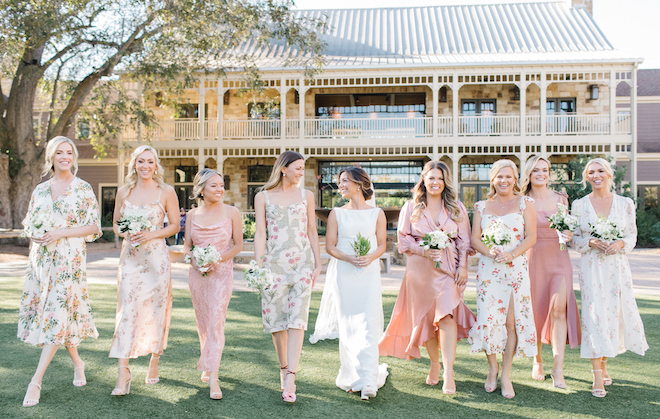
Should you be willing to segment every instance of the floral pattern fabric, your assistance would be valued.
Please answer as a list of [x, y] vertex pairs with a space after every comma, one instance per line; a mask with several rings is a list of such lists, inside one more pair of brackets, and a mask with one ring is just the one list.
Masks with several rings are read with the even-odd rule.
[[[34, 346], [51, 345], [64, 345], [68, 347], [75, 347], [86, 337], [98, 338], [89, 300], [86, 271], [86, 241], [97, 240], [99, 234], [83, 237], [65, 237], [46, 247], [33, 243], [30, 252], [24, 287], [19, 308], [18, 338]], [[90, 185], [76, 177], [63, 193], [53, 202], [50, 189], [51, 181], [44, 182], [36, 187], [32, 194], [27, 214], [23, 224], [27, 227], [40, 208], [49, 208], [53, 216], [53, 230], [96, 225], [100, 229], [100, 222], [98, 202]]]
[[312, 286], [312, 276], [314, 268], [314, 259], [307, 231], [308, 220], [307, 211], [306, 191], [302, 190], [302, 201], [288, 206], [270, 204], [267, 191], [264, 191], [267, 233], [267, 240], [263, 266], [270, 269], [273, 275], [274, 285], [262, 293], [262, 319], [265, 332], [272, 333], [292, 328], [306, 330], [307, 326]]
[[589, 247], [589, 241], [592, 237], [590, 233], [589, 223], [595, 224], [597, 216], [588, 195], [573, 202], [572, 209], [574, 215], [578, 217], [579, 226], [574, 233], [572, 245], [581, 254], [579, 279], [581, 291], [581, 303], [582, 333], [581, 358], [613, 357], [628, 350], [643, 356], [648, 347], [643, 324], [635, 301], [630, 267], [626, 254], [632, 251], [636, 243], [637, 235], [635, 208], [632, 200], [615, 194], [608, 218], [623, 228], [623, 238], [624, 246], [620, 252], [612, 255], [607, 255], [600, 251]]
[[[497, 262], [492, 258], [484, 255], [480, 256], [477, 274], [477, 321], [470, 331], [468, 339], [472, 352], [486, 351], [487, 354], [503, 353], [507, 340], [506, 319], [510, 298], [513, 298], [516, 333], [517, 337], [516, 356], [533, 356], [537, 354], [537, 338], [531, 302], [530, 284], [527, 255], [523, 254], [517, 257], [510, 263], [506, 264]], [[485, 201], [476, 202], [475, 208], [481, 215], [481, 227], [483, 231], [494, 221], [499, 220], [515, 232], [513, 239], [503, 250], [509, 251], [517, 247], [524, 239], [525, 226], [523, 213], [527, 203], [534, 202], [530, 197], [521, 197], [518, 212], [497, 216], [485, 213]]]
[[[172, 306], [172, 292], [169, 251], [163, 238], [158, 238], [135, 247], [126, 240], [123, 241], [120, 257], [118, 276], [116, 326], [109, 356], [111, 358], [135, 358], [152, 353], [161, 354], [166, 347]], [[150, 222], [159, 228], [163, 227], [165, 211], [159, 200], [153, 203], [140, 206], [148, 210]], [[125, 200], [121, 210], [123, 214], [126, 207], [136, 206]]]

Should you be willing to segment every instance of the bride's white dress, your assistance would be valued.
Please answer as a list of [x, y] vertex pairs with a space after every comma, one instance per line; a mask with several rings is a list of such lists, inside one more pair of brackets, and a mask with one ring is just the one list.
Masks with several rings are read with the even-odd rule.
[[[380, 261], [375, 261], [367, 267], [357, 270], [353, 264], [332, 258], [327, 269], [325, 284], [314, 333], [310, 338], [310, 342], [314, 343], [324, 339], [339, 339], [339, 348], [341, 365], [336, 380], [336, 385], [346, 391], [359, 392], [365, 387], [376, 389], [383, 386], [388, 375], [387, 364], [378, 364], [378, 343], [383, 333], [384, 323], [381, 293]], [[337, 248], [344, 253], [353, 254], [351, 244], [359, 233], [370, 241], [372, 251], [377, 248], [376, 225], [380, 209], [354, 210], [335, 208], [338, 227], [338, 239]]]

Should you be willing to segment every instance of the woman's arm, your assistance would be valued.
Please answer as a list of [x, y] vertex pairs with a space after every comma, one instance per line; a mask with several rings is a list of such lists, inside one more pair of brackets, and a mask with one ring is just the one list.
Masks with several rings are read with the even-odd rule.
[[489, 248], [482, 242], [481, 216], [481, 212], [477, 209], [475, 204], [475, 210], [473, 214], [473, 218], [471, 238], [470, 243], [472, 248], [483, 255], [493, 258]]
[[455, 278], [457, 286], [462, 286], [467, 282], [468, 274], [467, 270], [468, 258], [468, 251], [470, 248], [470, 236], [471, 234], [468, 214], [463, 204], [459, 200], [457, 203], [459, 207], [461, 220], [456, 224], [458, 225], [457, 236], [455, 240], [456, 250], [458, 261], [458, 265], [456, 271]]
[[254, 247], [255, 260], [260, 267], [262, 266], [263, 258], [265, 251], [267, 233], [266, 228], [265, 201], [263, 192], [259, 192], [255, 197], [254, 201], [255, 213], [255, 224]]
[[127, 190], [126, 186], [121, 186], [117, 191], [115, 199], [115, 204], [113, 214], [113, 230], [116, 235], [125, 239], [127, 233], [123, 233], [119, 231], [119, 228], [117, 223], [121, 218], [121, 209], [125, 199], [126, 199], [126, 194]]
[[399, 215], [397, 231], [398, 243], [398, 251], [409, 256], [413, 254], [421, 256], [425, 256], [423, 249], [412, 234], [412, 224], [410, 218], [412, 214], [414, 205], [412, 201], [407, 201], [402, 208]]
[[231, 214], [232, 232], [233, 246], [222, 254], [222, 260], [224, 261], [233, 259], [243, 248], [243, 237], [242, 222], [239, 210], [235, 207], [229, 206]]
[[308, 220], [307, 232], [314, 257], [315, 267], [312, 276], [312, 289], [321, 271], [321, 267], [320, 248], [318, 235], [316, 225], [315, 204], [314, 195], [311, 191], [305, 190], [306, 198], [308, 205], [307, 204]]
[[593, 244], [594, 246], [598, 240], [591, 237], [591, 232], [588, 226], [588, 221], [582, 211], [582, 199], [573, 201], [572, 212], [578, 219], [578, 226], [574, 232], [571, 242], [572, 247], [577, 251], [581, 253], [586, 253], [591, 250]]
[[636, 215], [634, 203], [631, 199], [618, 196], [619, 195], [614, 195], [614, 199], [619, 200], [623, 200], [623, 209], [625, 224], [623, 227], [623, 237], [608, 245], [605, 249], [605, 254], [610, 255], [621, 252], [624, 253], [628, 253], [632, 251], [636, 245], [637, 237]]
[[191, 231], [191, 226], [193, 215], [196, 211], [196, 209], [193, 209], [188, 212], [186, 219], [185, 225], [184, 240], [184, 246], [183, 250], [184, 256], [188, 256], [192, 257], [192, 247], [193, 247]]

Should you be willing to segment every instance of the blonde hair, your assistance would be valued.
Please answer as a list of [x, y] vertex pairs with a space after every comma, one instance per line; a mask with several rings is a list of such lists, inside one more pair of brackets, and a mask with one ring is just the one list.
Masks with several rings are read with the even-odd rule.
[[528, 195], [532, 188], [531, 181], [531, 176], [534, 169], [539, 161], [544, 161], [548, 164], [548, 168], [550, 171], [551, 165], [549, 160], [539, 155], [537, 156], [533, 156], [528, 159], [525, 165], [522, 178], [522, 185], [521, 190], [524, 195]]
[[299, 153], [294, 151], [285, 151], [278, 157], [274, 165], [268, 180], [260, 190], [261, 191], [265, 191], [276, 188], [281, 183], [282, 179], [282, 169], [288, 166], [295, 161], [300, 160], [305, 158]]
[[584, 169], [582, 173], [582, 182], [583, 188], [586, 188], [587, 182], [587, 176], [588, 170], [590, 165], [596, 163], [601, 165], [609, 176], [608, 183], [608, 190], [612, 192], [614, 185], [614, 172], [612, 167], [610, 163], [606, 159], [602, 158], [593, 158], [587, 162]]
[[489, 173], [490, 185], [490, 190], [486, 198], [491, 199], [495, 197], [497, 193], [493, 184], [496, 177], [500, 170], [508, 167], [512, 168], [514, 173], [515, 181], [513, 188], [513, 195], [520, 195], [521, 190], [518, 184], [519, 178], [519, 174], [518, 169], [515, 163], [508, 159], [500, 159], [494, 163]]
[[148, 145], [142, 145], [133, 151], [128, 167], [128, 173], [125, 178], [125, 182], [127, 189], [125, 196], [128, 196], [137, 183], [138, 175], [136, 169], [136, 163], [138, 156], [147, 151], [151, 152], [154, 156], [156, 165], [156, 169], [153, 174], [152, 178], [158, 183], [158, 186], [162, 188], [164, 184], [164, 170], [160, 163], [160, 159], [156, 150], [152, 147]]
[[77, 158], [80, 156], [76, 146], [72, 140], [63, 136], [56, 136], [49, 141], [45, 150], [45, 163], [42, 172], [42, 177], [54, 173], [54, 168], [53, 161], [58, 148], [61, 144], [66, 143], [71, 145], [74, 154], [74, 158], [70, 170], [74, 176], [77, 174], [78, 168]]
[[444, 180], [444, 189], [441, 194], [442, 199], [447, 210], [452, 220], [457, 221], [461, 220], [460, 208], [457, 202], [457, 194], [453, 186], [451, 173], [448, 166], [443, 161], [430, 161], [425, 164], [420, 175], [420, 179], [413, 189], [413, 210], [411, 216], [411, 222], [415, 224], [421, 217], [422, 212], [426, 207], [427, 203], [426, 196], [427, 189], [424, 183], [424, 178], [431, 170], [436, 169], [442, 172]]
[[224, 179], [222, 179], [222, 175], [215, 170], [207, 168], [204, 168], [195, 175], [193, 182], [193, 190], [190, 199], [196, 201], [199, 206], [201, 201], [203, 201], [203, 197], [202, 192], [205, 187], [208, 180], [212, 177], [216, 175], [220, 176], [222, 180], [224, 186]]

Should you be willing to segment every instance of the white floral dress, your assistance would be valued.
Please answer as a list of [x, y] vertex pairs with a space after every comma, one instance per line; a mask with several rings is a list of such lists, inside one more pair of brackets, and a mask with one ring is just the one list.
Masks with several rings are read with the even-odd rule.
[[[515, 355], [520, 356], [533, 356], [537, 354], [537, 338], [531, 302], [530, 282], [527, 257], [525, 252], [507, 264], [497, 262], [492, 258], [484, 255], [480, 256], [477, 274], [477, 320], [470, 331], [468, 339], [472, 353], [484, 351], [488, 354], [503, 353], [507, 340], [506, 321], [509, 299], [513, 297], [517, 345]], [[517, 247], [524, 239], [525, 224], [523, 214], [526, 205], [534, 201], [528, 197], [521, 197], [519, 211], [501, 216], [497, 216], [485, 213], [485, 201], [480, 201], [475, 204], [475, 208], [481, 215], [481, 226], [483, 232], [492, 222], [499, 220], [514, 231], [513, 240], [502, 250], [509, 251]]]
[[581, 253], [579, 279], [581, 290], [581, 307], [582, 331], [581, 358], [613, 357], [628, 350], [643, 356], [648, 347], [643, 324], [635, 301], [630, 267], [626, 254], [633, 250], [637, 239], [635, 208], [632, 200], [615, 194], [608, 218], [623, 228], [623, 238], [624, 246], [620, 252], [609, 256], [598, 250], [589, 247], [589, 241], [592, 237], [589, 223], [595, 224], [597, 217], [588, 195], [573, 202], [572, 209], [574, 215], [578, 217], [579, 226], [575, 232], [572, 244], [575, 249]]
[[274, 285], [262, 292], [262, 319], [265, 332], [272, 333], [292, 328], [306, 330], [307, 326], [312, 286], [312, 276], [314, 268], [314, 258], [307, 232], [308, 225], [306, 191], [302, 190], [302, 201], [288, 206], [282, 206], [270, 203], [267, 191], [264, 191], [267, 232], [268, 235], [263, 266], [270, 269], [273, 274]]
[[[19, 309], [18, 338], [34, 346], [53, 345], [77, 346], [85, 337], [98, 337], [89, 301], [86, 272], [86, 241], [97, 240], [99, 234], [83, 237], [65, 237], [46, 247], [33, 243], [30, 252], [24, 287]], [[100, 229], [100, 220], [98, 203], [90, 184], [76, 177], [63, 193], [53, 202], [50, 189], [51, 180], [37, 186], [32, 194], [27, 214], [23, 222], [24, 227], [30, 225], [34, 216], [40, 211], [45, 210], [52, 213], [54, 225], [52, 230], [96, 225]]]

